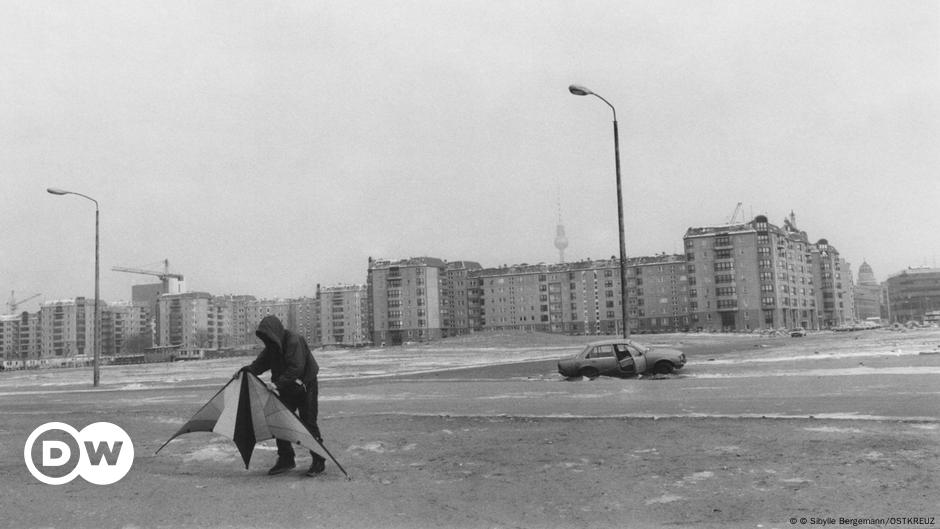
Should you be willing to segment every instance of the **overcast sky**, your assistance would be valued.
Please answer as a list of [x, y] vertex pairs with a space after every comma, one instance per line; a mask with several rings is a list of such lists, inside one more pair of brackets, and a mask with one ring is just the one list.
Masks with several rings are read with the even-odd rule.
[[612, 113], [598, 98], [569, 95], [568, 84], [582, 83], [616, 105], [619, 120], [628, 257], [681, 251], [686, 228], [726, 222], [741, 201], [746, 217], [763, 213], [779, 226], [792, 209], [812, 241], [826, 237], [856, 269], [866, 259], [880, 280], [911, 265], [934, 265], [940, 255], [940, 3], [933, 1], [513, 1], [275, 2], [0, 0], [0, 301], [42, 293], [19, 310], [36, 310], [39, 301], [94, 295], [94, 206], [77, 196], [51, 196], [44, 189], [58, 187], [94, 196], [101, 205], [101, 297], [129, 301], [133, 284], [154, 282], [156, 278], [110, 271], [113, 266], [160, 269], [163, 258], [185, 276], [189, 290], [271, 297], [313, 296], [317, 284], [365, 283], [368, 256], [396, 259], [424, 255], [491, 265], [559, 261], [553, 242], [559, 210], [569, 239], [566, 260], [609, 257], [618, 253]]

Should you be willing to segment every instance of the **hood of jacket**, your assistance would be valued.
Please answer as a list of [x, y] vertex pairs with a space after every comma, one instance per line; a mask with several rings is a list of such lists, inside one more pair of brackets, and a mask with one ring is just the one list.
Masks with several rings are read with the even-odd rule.
[[280, 348], [285, 329], [281, 321], [276, 316], [270, 315], [262, 319], [255, 334], [259, 338], [266, 343], [272, 343], [277, 344]]

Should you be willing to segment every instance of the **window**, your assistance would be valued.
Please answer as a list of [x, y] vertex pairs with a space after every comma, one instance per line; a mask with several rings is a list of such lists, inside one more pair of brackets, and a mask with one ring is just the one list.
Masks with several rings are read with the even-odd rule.
[[614, 357], [614, 351], [612, 345], [601, 345], [593, 348], [593, 349], [587, 356], [587, 358], [605, 358]]
[[717, 309], [732, 309], [737, 307], [737, 303], [736, 300], [718, 300], [717, 305]]

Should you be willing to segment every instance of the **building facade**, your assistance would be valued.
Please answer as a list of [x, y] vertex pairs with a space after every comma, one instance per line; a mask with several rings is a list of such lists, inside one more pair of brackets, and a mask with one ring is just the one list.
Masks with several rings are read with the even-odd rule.
[[479, 328], [480, 316], [479, 297], [476, 291], [479, 282], [472, 276], [483, 267], [478, 263], [469, 261], [446, 262], [443, 275], [441, 279], [441, 305], [442, 333], [444, 337], [468, 334]]
[[369, 258], [367, 277], [369, 324], [373, 344], [397, 345], [405, 342], [439, 339], [443, 336], [441, 282], [446, 266], [443, 260], [430, 257], [420, 257], [393, 261]]
[[910, 267], [905, 270], [892, 275], [885, 281], [884, 287], [888, 320], [892, 323], [924, 322], [927, 313], [940, 310], [940, 268], [922, 267]]
[[366, 285], [339, 285], [317, 289], [320, 303], [320, 315], [319, 319], [320, 337], [318, 343], [322, 345], [347, 346], [360, 346], [371, 342], [370, 332], [366, 324], [368, 320], [368, 290]]
[[185, 348], [212, 348], [217, 347], [220, 327], [218, 323], [218, 312], [210, 294], [203, 292], [189, 292], [178, 294], [162, 294], [158, 301], [158, 346], [181, 346]]
[[882, 315], [881, 307], [882, 289], [876, 280], [872, 268], [867, 262], [863, 262], [859, 267], [858, 274], [858, 279], [854, 289], [855, 315], [858, 320], [862, 321], [876, 319], [880, 319]]
[[40, 306], [41, 334], [41, 343], [42, 357], [71, 357], [87, 355], [92, 357], [94, 350], [94, 302], [81, 297], [70, 300], [47, 301]]
[[694, 327], [711, 330], [727, 330], [742, 331], [801, 327], [811, 329], [834, 327], [854, 320], [854, 300], [850, 266], [826, 240], [810, 243], [806, 233], [797, 229], [793, 213], [779, 228], [762, 215], [742, 224], [690, 228], [684, 238], [690, 278], [690, 310]]
[[815, 270], [821, 298], [820, 307], [820, 313], [821, 325], [826, 328], [838, 327], [856, 321], [855, 313], [854, 288], [850, 266], [840, 255], [837, 249], [828, 243], [827, 239], [820, 239], [816, 244], [814, 250], [814, 258], [817, 263]]

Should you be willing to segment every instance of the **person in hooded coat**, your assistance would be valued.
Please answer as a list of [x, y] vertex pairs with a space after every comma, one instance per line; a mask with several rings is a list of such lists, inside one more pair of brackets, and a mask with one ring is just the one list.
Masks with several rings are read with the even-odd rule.
[[[254, 361], [238, 371], [248, 371], [258, 376], [266, 371], [271, 370], [271, 381], [277, 390], [280, 400], [292, 411], [299, 411], [299, 417], [318, 441], [322, 439], [317, 423], [318, 411], [318, 389], [317, 376], [319, 367], [304, 337], [292, 331], [285, 329], [281, 321], [275, 316], [269, 315], [262, 319], [255, 334], [266, 345]], [[268, 473], [274, 475], [288, 471], [296, 467], [294, 449], [289, 441], [276, 439], [278, 460]], [[312, 462], [307, 473], [308, 477], [318, 474], [325, 469], [325, 459], [315, 452], [311, 451]]]

